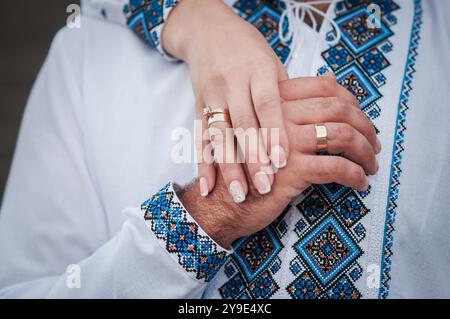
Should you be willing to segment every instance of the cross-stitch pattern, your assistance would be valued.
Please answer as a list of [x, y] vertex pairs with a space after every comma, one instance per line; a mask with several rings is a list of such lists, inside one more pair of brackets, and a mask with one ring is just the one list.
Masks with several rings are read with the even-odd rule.
[[169, 183], [149, 199], [141, 205], [141, 209], [145, 212], [144, 217], [147, 223], [157, 238], [171, 255], [175, 255], [178, 262], [185, 270], [194, 274], [197, 278], [207, 282], [211, 280], [225, 261], [227, 253], [211, 240], [209, 236], [200, 230], [198, 225], [192, 219], [179, 201], [177, 200], [171, 183]]
[[[362, 269], [357, 260], [365, 253], [359, 244], [365, 237], [364, 218], [370, 214], [370, 210], [363, 201], [371, 192], [359, 192], [337, 184], [314, 185], [305, 191], [303, 200], [295, 206], [294, 214], [301, 214], [293, 229], [300, 239], [293, 246], [298, 255], [289, 262], [289, 268], [296, 279], [284, 288], [292, 298], [333, 298], [355, 299], [363, 297], [354, 284], [362, 276]], [[359, 100], [362, 110], [373, 120], [377, 119], [382, 111], [376, 102], [383, 97], [379, 90], [387, 81], [382, 71], [391, 65], [386, 55], [394, 49], [389, 39], [393, 34], [390, 28], [397, 21], [393, 17], [393, 12], [401, 8], [391, 0], [377, 1], [381, 8], [382, 14], [381, 28], [377, 30], [369, 29], [366, 23], [369, 13], [366, 9], [368, 1], [347, 0], [339, 2], [336, 6], [336, 22], [342, 33], [340, 42], [321, 53], [326, 65], [320, 68], [318, 74], [322, 74], [331, 69], [335, 73], [339, 83], [348, 89]], [[235, 252], [225, 266], [234, 271], [225, 272], [229, 280], [218, 290], [223, 298], [242, 298], [255, 297], [249, 287], [254, 287], [255, 278], [264, 274], [266, 279], [257, 281], [269, 297], [276, 293], [278, 285], [273, 278], [283, 262], [278, 255], [283, 246], [282, 235], [277, 230], [284, 217], [280, 217], [277, 221], [266, 229], [234, 244]], [[237, 0], [234, 5], [239, 14], [255, 25], [263, 34], [273, 47], [279, 44], [278, 31], [275, 27], [281, 8], [278, 2], [249, 0]], [[249, 247], [257, 252], [251, 254]]]

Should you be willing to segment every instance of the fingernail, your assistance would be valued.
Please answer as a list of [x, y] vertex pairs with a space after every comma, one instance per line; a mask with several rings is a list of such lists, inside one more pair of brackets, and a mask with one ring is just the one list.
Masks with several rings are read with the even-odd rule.
[[205, 177], [201, 177], [199, 181], [200, 193], [202, 197], [204, 197], [208, 196], [209, 191], [207, 190], [209, 189], [208, 186], [207, 179]]
[[277, 146], [272, 147], [271, 152], [271, 160], [273, 164], [276, 168], [282, 168], [286, 166], [287, 164], [287, 160], [286, 153], [283, 148], [279, 145], [275, 145]]
[[255, 185], [261, 195], [264, 195], [270, 192], [271, 191], [271, 187], [270, 182], [268, 175], [264, 172], [260, 172], [262, 171], [255, 173]]
[[235, 180], [230, 183], [229, 191], [230, 189], [230, 194], [232, 195], [234, 202], [239, 204], [240, 203], [244, 202], [246, 197], [244, 191], [243, 187], [240, 181], [236, 180]]
[[376, 152], [377, 154], [380, 153], [382, 146], [381, 147], [381, 142], [377, 136], [376, 143], [377, 143], [376, 146]]

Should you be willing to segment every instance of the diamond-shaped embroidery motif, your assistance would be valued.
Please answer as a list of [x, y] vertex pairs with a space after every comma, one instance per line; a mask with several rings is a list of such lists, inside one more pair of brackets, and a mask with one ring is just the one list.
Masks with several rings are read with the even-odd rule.
[[262, 6], [260, 10], [258, 10], [255, 14], [248, 18], [248, 22], [254, 25], [264, 36], [269, 44], [273, 45], [279, 38], [278, 32], [279, 28], [278, 26], [280, 15], [279, 13], [266, 6]]
[[336, 20], [336, 22], [340, 29], [342, 34], [342, 40], [353, 52], [356, 56], [360, 54], [391, 36], [392, 32], [382, 21], [378, 21], [380, 26], [379, 28], [368, 28], [367, 22], [370, 14], [364, 7], [341, 17]]
[[352, 64], [337, 75], [337, 79], [340, 84], [346, 88], [349, 92], [353, 94], [360, 104], [361, 108], [365, 107], [379, 99], [381, 95], [370, 81], [356, 65], [357, 64]]
[[234, 298], [240, 294], [240, 292], [246, 288], [246, 286], [245, 282], [240, 273], [238, 273], [220, 288], [219, 287], [219, 292], [224, 299], [230, 299]]
[[266, 268], [277, 254], [281, 251], [282, 245], [275, 233], [270, 228], [266, 228], [261, 231], [239, 241], [233, 244], [235, 252], [233, 257], [243, 271], [249, 281], [253, 280], [262, 270]]
[[330, 299], [359, 299], [361, 296], [360, 292], [358, 291], [349, 279], [345, 276], [343, 276], [328, 290], [327, 294]]
[[234, 8], [238, 10], [238, 12], [245, 16], [251, 15], [265, 0], [237, 0], [233, 5]]
[[328, 200], [333, 203], [335, 202], [345, 194], [349, 191], [349, 188], [335, 183], [331, 183], [331, 184], [318, 185], [314, 186], [317, 187], [321, 193], [325, 195]]
[[306, 219], [311, 225], [318, 220], [322, 216], [325, 214], [329, 207], [324, 197], [316, 190], [315, 190], [307, 196], [304, 200], [297, 205], [297, 207], [301, 213]]
[[330, 216], [322, 222], [310, 233], [304, 238], [298, 242], [295, 246], [296, 251], [300, 254], [319, 279], [322, 284], [326, 284], [338, 275], [344, 268], [361, 255], [361, 251], [351, 238], [339, 224], [333, 216]]
[[275, 293], [279, 288], [279, 287], [273, 278], [268, 271], [265, 271], [253, 282], [248, 286], [248, 290], [251, 294], [253, 298], [258, 299], [267, 299]]
[[[279, 251], [272, 248], [278, 246], [282, 247], [281, 238], [286, 233], [288, 220], [295, 223], [293, 229], [300, 239], [293, 247], [298, 254], [289, 263], [289, 270], [296, 278], [285, 288], [292, 298], [360, 298], [361, 294], [356, 288], [356, 281], [361, 280], [362, 269], [357, 260], [364, 253], [357, 244], [364, 239], [366, 231], [363, 225], [363, 217], [369, 213], [362, 200], [370, 194], [370, 189], [364, 192], [359, 192], [337, 184], [313, 185], [302, 193], [302, 199], [291, 211], [290, 217], [295, 218], [297, 208], [300, 214], [295, 221], [288, 217], [285, 224], [282, 219], [275, 222], [268, 228], [275, 237], [262, 236], [254, 242], [249, 238], [239, 241], [237, 248], [246, 243], [247, 247], [238, 253], [236, 249], [231, 261], [245, 283], [233, 298], [253, 298], [271, 295], [272, 279], [277, 278], [274, 273], [280, 271], [281, 264], [276, 263], [274, 258], [280, 259]], [[389, 37], [393, 34], [390, 27], [398, 21], [390, 12], [399, 8], [393, 1], [377, 0], [344, 0], [336, 3], [335, 10], [337, 23], [342, 35], [338, 44], [330, 47], [321, 54], [326, 63], [318, 69], [318, 76], [330, 70], [335, 72], [338, 82], [357, 98], [363, 112], [373, 120], [380, 116], [381, 110], [378, 101], [382, 96], [380, 90], [387, 81], [385, 70], [390, 64], [386, 56], [394, 49]], [[274, 5], [275, 0], [268, 5], [265, 0], [236, 0], [234, 8], [263, 34], [282, 61], [288, 57], [290, 44], [281, 44], [277, 29], [281, 13], [278, 6]], [[382, 10], [381, 27], [377, 29], [368, 28], [367, 23], [369, 13], [366, 6], [371, 3], [379, 4]], [[331, 31], [326, 34], [329, 40], [336, 38], [336, 31]], [[234, 278], [236, 274], [228, 270], [228, 278]], [[253, 245], [253, 254], [248, 250]]]
[[193, 223], [180, 223], [172, 222], [174, 223], [169, 223], [168, 228], [169, 231], [167, 237], [167, 250], [170, 252], [194, 252], [195, 250], [197, 238], [198, 226]]
[[375, 48], [366, 53], [359, 58], [358, 59], [359, 62], [368, 73], [370, 75], [374, 75], [374, 74], [379, 72], [384, 69], [390, 65], [386, 58], [384, 56], [382, 52], [376, 48]]
[[337, 45], [332, 47], [323, 53], [322, 54], [323, 57], [327, 63], [333, 70], [334, 71], [336, 71], [353, 61], [353, 58], [347, 49], [341, 44], [337, 44]]
[[315, 281], [313, 277], [307, 272], [304, 272], [293, 281], [286, 289], [291, 296], [295, 299], [317, 299], [321, 297], [322, 291], [319, 285]]
[[364, 206], [362, 201], [356, 195], [353, 190], [352, 192], [353, 193], [346, 197], [335, 206], [335, 209], [340, 219], [349, 227], [351, 227], [370, 211]]

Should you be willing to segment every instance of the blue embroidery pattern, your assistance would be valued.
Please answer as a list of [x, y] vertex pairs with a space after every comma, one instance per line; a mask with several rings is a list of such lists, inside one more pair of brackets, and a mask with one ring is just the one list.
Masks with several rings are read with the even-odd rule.
[[283, 218], [291, 206], [288, 206], [277, 220], [268, 227], [259, 232], [248, 237], [240, 239], [233, 244], [234, 252], [229, 260], [225, 265], [225, 275], [231, 279], [218, 289], [222, 298], [229, 299], [256, 298], [266, 299], [271, 297], [274, 293], [278, 291], [279, 287], [273, 277], [280, 269], [281, 261], [277, 254], [284, 248], [280, 240], [287, 231], [287, 225]]
[[316, 227], [305, 237], [294, 246], [297, 252], [307, 264], [309, 269], [311, 269], [320, 281], [322, 285], [326, 285], [343, 269], [359, 257], [362, 253], [360, 249], [353, 240], [339, 224], [333, 215], [330, 215]]
[[390, 274], [392, 259], [391, 259], [393, 252], [392, 250], [394, 237], [394, 225], [397, 212], [397, 201], [399, 193], [400, 179], [402, 170], [401, 169], [402, 154], [404, 149], [403, 144], [405, 138], [407, 109], [409, 109], [408, 104], [415, 72], [415, 65], [418, 52], [423, 11], [421, 0], [415, 0], [414, 5], [415, 10], [409, 49], [402, 88], [399, 102], [395, 135], [394, 146], [392, 156], [392, 161], [388, 199], [386, 213], [385, 232], [381, 262], [381, 280], [379, 292], [379, 298], [387, 298], [389, 294], [390, 282]]
[[[294, 231], [300, 239], [292, 246], [298, 254], [288, 265], [295, 278], [285, 289], [292, 298], [346, 298], [357, 299], [363, 296], [354, 283], [362, 276], [362, 269], [357, 260], [364, 254], [359, 244], [365, 237], [366, 230], [361, 220], [371, 212], [364, 204], [364, 199], [371, 191], [359, 192], [334, 183], [327, 185], [314, 185], [305, 191], [303, 200], [295, 206], [300, 214], [300, 219], [295, 225]], [[393, 34], [390, 28], [397, 21], [391, 12], [400, 8], [392, 0], [378, 0], [374, 2], [381, 6], [382, 17], [379, 29], [369, 29], [366, 22], [370, 14], [366, 8], [370, 1], [362, 0], [343, 0], [336, 5], [337, 18], [335, 20], [342, 33], [340, 42], [321, 53], [327, 65], [320, 68], [318, 74], [322, 74], [331, 69], [335, 73], [339, 83], [348, 89], [358, 100], [362, 109], [370, 119], [374, 120], [381, 114], [381, 109], [376, 103], [382, 96], [378, 89], [386, 83], [386, 78], [381, 72], [391, 65], [385, 56], [394, 49], [389, 39]], [[266, 297], [271, 297], [278, 289], [277, 283], [273, 281], [273, 277], [280, 268], [281, 260], [278, 255], [282, 247], [281, 237], [285, 234], [279, 232], [280, 224], [285, 223], [283, 215], [265, 230], [234, 243], [235, 252], [226, 265], [225, 275], [230, 279], [218, 290], [223, 298], [255, 298], [254, 290], [256, 279], [264, 275], [265, 281], [257, 281], [265, 285]], [[279, 40], [274, 25], [278, 23], [280, 6], [277, 2], [258, 0], [238, 0], [233, 6], [240, 14], [259, 29], [273, 47]], [[332, 31], [328, 36], [335, 36]]]
[[142, 204], [141, 208], [145, 213], [144, 217], [150, 228], [156, 236], [164, 245], [166, 250], [171, 254], [175, 255], [178, 263], [187, 271], [195, 274], [197, 279], [203, 280], [207, 282], [211, 280], [226, 260], [227, 253], [211, 240], [209, 236], [203, 232], [186, 211], [182, 205], [177, 199], [171, 183], [169, 183], [149, 199]]
[[[285, 289], [292, 298], [336, 298], [355, 299], [363, 297], [355, 286], [363, 271], [357, 260], [365, 253], [359, 245], [366, 235], [366, 230], [361, 220], [371, 212], [364, 204], [364, 199], [371, 191], [360, 192], [335, 184], [311, 186], [304, 194], [305, 198], [294, 207], [299, 210], [300, 218], [293, 228], [299, 239], [293, 246], [298, 255], [289, 262], [289, 268], [295, 278]], [[251, 236], [239, 240], [232, 245], [236, 252], [228, 260], [225, 253], [191, 220], [181, 204], [173, 200], [174, 194], [169, 184], [141, 206], [146, 211], [145, 218], [152, 230], [165, 247], [187, 271], [195, 273], [197, 278], [210, 281], [222, 265], [228, 281], [218, 289], [222, 298], [271, 298], [280, 288], [274, 277], [281, 268], [282, 262], [279, 255], [283, 248], [282, 238], [287, 232], [287, 222], [283, 219], [291, 207], [287, 207], [282, 215], [267, 228]], [[335, 73], [340, 84], [347, 88], [358, 100], [363, 111], [371, 120], [375, 120], [381, 115], [381, 109], [376, 102], [383, 97], [379, 90], [388, 81], [382, 72], [391, 65], [386, 57], [394, 48], [389, 39], [393, 34], [390, 27], [398, 22], [393, 12], [400, 8], [393, 0], [343, 0], [336, 5], [336, 22], [342, 33], [340, 42], [321, 53], [326, 64], [318, 69], [318, 76], [331, 69]], [[413, 77], [422, 15], [421, 0], [415, 0], [415, 15], [405, 76], [400, 99], [393, 154], [391, 177], [387, 207], [381, 273], [380, 298], [387, 298], [389, 290], [394, 225], [399, 188], [406, 115]], [[262, 33], [282, 62], [286, 64], [290, 51], [289, 45], [281, 44], [278, 32], [278, 26], [283, 4], [277, 0], [236, 0], [232, 8]], [[159, 33], [170, 9], [177, 4], [178, 0], [131, 0], [130, 5], [125, 8], [129, 26], [148, 43], [162, 52], [159, 39]], [[372, 3], [379, 4], [382, 15], [379, 29], [369, 29], [366, 24], [369, 13], [365, 8]], [[330, 32], [329, 37], [335, 37], [334, 33]]]
[[[293, 246], [299, 255], [290, 264], [290, 269], [297, 277], [286, 289], [293, 298], [332, 298], [357, 299], [363, 297], [354, 284], [361, 276], [363, 270], [357, 261], [364, 253], [358, 245], [364, 238], [366, 230], [361, 222], [362, 218], [370, 213], [363, 200], [371, 191], [359, 192], [337, 184], [313, 185], [306, 192], [306, 197], [296, 206], [305, 219], [302, 229], [296, 228], [296, 232], [301, 239]], [[385, 84], [385, 76], [380, 72], [390, 65], [384, 54], [393, 49], [389, 39], [394, 33], [390, 30], [391, 23], [386, 21], [387, 15], [392, 16], [391, 12], [400, 7], [392, 1], [375, 1], [381, 6], [382, 16], [379, 29], [371, 29], [367, 27], [368, 12], [366, 8], [368, 1], [362, 0], [344, 0], [336, 5], [337, 18], [335, 20], [342, 34], [339, 42], [321, 54], [327, 65], [320, 68], [318, 73], [322, 74], [331, 69], [336, 75], [338, 82], [356, 97], [363, 111], [374, 121], [380, 114], [381, 110], [376, 103], [382, 96], [378, 89]], [[304, 293], [306, 284], [314, 288], [314, 294]], [[334, 30], [327, 37], [334, 37]], [[383, 48], [391, 48], [386, 52]]]
[[286, 63], [290, 52], [290, 46], [282, 43], [279, 37], [279, 23], [281, 15], [281, 12], [284, 8], [284, 3], [277, 0], [237, 0], [233, 5], [233, 9], [243, 18], [256, 27], [262, 34], [270, 45], [281, 61], [282, 63]]
[[175, 7], [179, 0], [130, 0], [128, 4], [124, 6], [124, 13], [127, 18], [127, 25], [143, 40], [153, 48], [158, 50], [162, 55], [166, 56], [166, 55], [161, 46], [160, 38], [163, 24], [171, 10]]

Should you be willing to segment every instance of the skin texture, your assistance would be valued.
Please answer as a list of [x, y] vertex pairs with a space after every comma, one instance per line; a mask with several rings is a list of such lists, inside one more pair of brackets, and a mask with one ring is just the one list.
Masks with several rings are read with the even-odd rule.
[[[207, 233], [217, 242], [224, 247], [230, 247], [231, 243], [238, 238], [249, 235], [262, 229], [271, 223], [283, 210], [291, 200], [312, 184], [322, 184], [334, 182], [360, 190], [366, 190], [368, 186], [367, 174], [375, 174], [379, 168], [375, 156], [381, 149], [372, 124], [360, 110], [352, 95], [339, 85], [333, 76], [292, 79], [279, 84], [281, 96], [290, 99], [282, 102], [284, 121], [288, 136], [291, 141], [291, 149], [287, 166], [278, 172], [272, 192], [262, 197], [251, 185], [245, 203], [237, 204], [228, 196], [228, 187], [219, 173], [214, 191], [206, 198], [201, 196], [197, 180], [179, 194], [183, 203], [192, 216]], [[329, 153], [344, 153], [347, 158], [339, 156], [316, 155], [314, 123], [323, 122], [329, 131]]]
[[[216, 169], [212, 162], [218, 163], [225, 187], [231, 194], [236, 203], [244, 203], [252, 186], [261, 194], [267, 194], [274, 190], [275, 175], [279, 179], [292, 157], [292, 143], [299, 144], [313, 156], [316, 145], [314, 124], [327, 122], [330, 153], [342, 153], [356, 164], [361, 166], [367, 174], [372, 174], [379, 168], [374, 155], [379, 149], [373, 128], [362, 115], [358, 116], [359, 105], [351, 94], [335, 83], [335, 79], [328, 77], [314, 81], [286, 81], [281, 87], [277, 84], [288, 79], [285, 69], [267, 42], [257, 29], [239, 17], [220, 0], [183, 0], [170, 15], [163, 32], [162, 42], [165, 50], [170, 54], [183, 60], [189, 65], [196, 102], [196, 118], [204, 122], [197, 130], [197, 150], [199, 166], [199, 192], [204, 197], [211, 193], [216, 183]], [[232, 123], [218, 123], [208, 130], [202, 112], [203, 106], [228, 107]], [[260, 128], [279, 129], [279, 140], [271, 140], [269, 136], [258, 135], [256, 145], [245, 144], [245, 135], [238, 133], [253, 128]], [[202, 156], [211, 143], [213, 147], [215, 158]], [[300, 127], [289, 133], [288, 124], [295, 118]], [[301, 160], [296, 169], [305, 170], [308, 164]], [[243, 158], [246, 165], [241, 165], [238, 160]], [[224, 129], [233, 127], [231, 134]], [[326, 10], [325, 4], [318, 9]], [[348, 115], [343, 113], [350, 110]]]
[[[244, 134], [235, 134], [239, 148], [243, 155], [246, 165], [239, 164], [236, 160], [229, 162], [220, 161], [219, 166], [227, 187], [234, 181], [239, 183], [245, 195], [249, 188], [244, 170], [248, 171], [248, 180], [253, 182], [260, 193], [270, 192], [274, 179], [274, 174], [256, 174], [262, 171], [266, 172], [272, 163], [279, 168], [285, 166], [289, 151], [289, 143], [283, 117], [278, 83], [288, 78], [285, 69], [261, 33], [254, 27], [238, 16], [220, 0], [183, 0], [173, 11], [169, 17], [163, 32], [162, 42], [165, 50], [170, 54], [183, 60], [189, 65], [196, 102], [197, 119], [203, 119], [202, 112], [203, 107], [208, 106], [221, 108], [226, 107], [230, 113], [232, 123], [215, 123], [215, 128], [222, 130], [228, 127], [246, 129], [273, 128], [279, 129], [279, 139], [273, 139], [269, 136], [259, 135], [257, 145], [244, 150]], [[201, 183], [203, 195], [207, 195], [214, 188], [216, 173], [215, 167], [211, 163], [199, 160], [199, 176], [204, 178]], [[209, 136], [214, 142], [216, 160], [222, 158], [221, 152], [233, 152], [222, 145], [223, 140], [214, 136]], [[208, 138], [198, 141], [198, 154], [203, 154], [202, 150], [210, 142]], [[208, 126], [204, 122], [203, 131]], [[202, 132], [196, 136], [202, 137]]]

